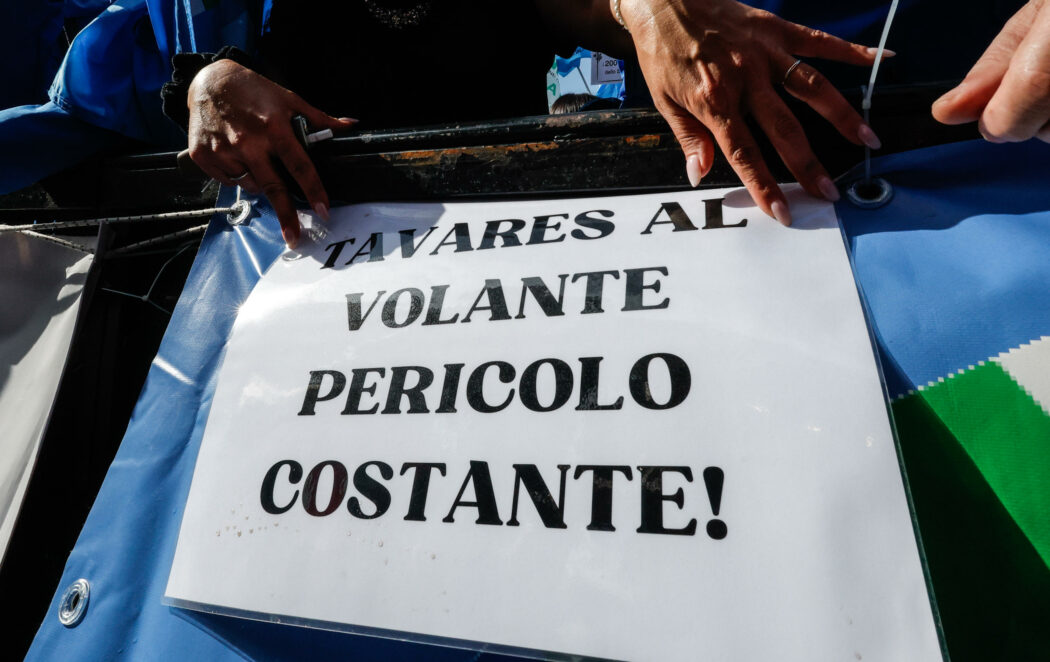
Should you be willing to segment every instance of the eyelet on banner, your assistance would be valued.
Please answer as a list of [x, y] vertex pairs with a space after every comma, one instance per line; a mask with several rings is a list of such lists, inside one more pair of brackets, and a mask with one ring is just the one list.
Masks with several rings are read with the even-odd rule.
[[869, 180], [861, 179], [854, 182], [847, 188], [846, 193], [847, 199], [856, 206], [865, 209], [873, 209], [881, 207], [888, 203], [893, 197], [893, 188], [891, 184], [881, 177], [874, 177]]
[[247, 222], [251, 213], [251, 203], [246, 200], [238, 200], [231, 206], [231, 210], [228, 213], [228, 222], [233, 226], [241, 225]]
[[64, 592], [61, 599], [58, 612], [58, 617], [61, 624], [67, 627], [75, 627], [83, 618], [88, 605], [90, 594], [90, 584], [86, 579], [82, 578], [72, 583]]

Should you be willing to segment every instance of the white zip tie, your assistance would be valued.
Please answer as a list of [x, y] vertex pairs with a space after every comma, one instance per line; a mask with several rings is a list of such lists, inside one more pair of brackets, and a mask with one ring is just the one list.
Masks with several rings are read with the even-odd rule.
[[[873, 209], [885, 205], [892, 197], [892, 187], [884, 180], [880, 178], [872, 179], [871, 172], [871, 148], [865, 142], [864, 151], [864, 179], [853, 183], [847, 190], [847, 197], [855, 204], [863, 208]], [[862, 102], [863, 121], [865, 125], [870, 126], [870, 115], [871, 101], [878, 72], [884, 53], [887, 40], [898, 5], [900, 0], [892, 0], [887, 17], [884, 24], [868, 84], [861, 88], [864, 94]], [[872, 182], [877, 182], [880, 190], [876, 195], [872, 194]], [[858, 187], [862, 182], [865, 187], [863, 193]]]
[[862, 108], [866, 111], [870, 109], [872, 95], [876, 78], [883, 55], [890, 30], [898, 6], [899, 0], [892, 0], [889, 12], [884, 25], [870, 77], [865, 96], [862, 103]]

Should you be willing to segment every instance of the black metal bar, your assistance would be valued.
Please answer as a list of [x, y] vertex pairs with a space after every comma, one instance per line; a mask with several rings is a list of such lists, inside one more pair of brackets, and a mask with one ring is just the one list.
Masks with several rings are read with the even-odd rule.
[[[687, 188], [684, 161], [676, 141], [662, 117], [653, 110], [618, 110], [401, 129], [345, 136], [312, 146], [311, 153], [332, 198], [339, 201], [448, 199], [530, 195], [557, 196]], [[39, 208], [53, 209], [57, 218], [71, 207], [96, 212], [167, 211], [211, 205], [216, 191], [202, 176], [186, 176], [177, 169], [175, 153], [149, 153], [116, 157], [76, 168], [44, 184], [52, 201]], [[884, 142], [883, 154], [979, 137], [974, 126], [948, 127], [936, 123], [929, 114], [930, 103], [951, 86], [950, 82], [880, 88], [873, 101], [872, 124]], [[832, 127], [804, 104], [787, 99], [805, 127], [813, 149], [833, 176], [843, 173], [862, 160], [862, 149], [839, 136]], [[733, 186], [740, 182], [720, 156], [703, 186]], [[0, 208], [18, 206], [23, 209], [0, 213], [0, 222], [14, 222], [34, 213], [35, 198], [12, 206], [10, 196], [0, 196]], [[792, 179], [766, 140], [759, 140], [768, 162], [780, 182]], [[843, 92], [852, 103], [859, 105], [862, 93], [857, 89]]]

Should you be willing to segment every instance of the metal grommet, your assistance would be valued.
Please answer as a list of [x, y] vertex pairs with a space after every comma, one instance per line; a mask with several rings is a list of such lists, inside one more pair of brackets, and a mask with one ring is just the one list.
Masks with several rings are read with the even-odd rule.
[[852, 183], [846, 190], [847, 199], [854, 205], [864, 209], [873, 209], [881, 207], [888, 203], [893, 197], [893, 187], [885, 179], [878, 177], [874, 177], [869, 180], [860, 179]]
[[251, 213], [251, 204], [246, 200], [238, 200], [232, 205], [231, 209], [228, 213], [228, 222], [235, 226], [243, 224], [247, 222]]
[[60, 601], [58, 615], [60, 623], [67, 627], [74, 627], [80, 623], [86, 612], [90, 595], [90, 583], [85, 579], [81, 578], [72, 583], [64, 592]]

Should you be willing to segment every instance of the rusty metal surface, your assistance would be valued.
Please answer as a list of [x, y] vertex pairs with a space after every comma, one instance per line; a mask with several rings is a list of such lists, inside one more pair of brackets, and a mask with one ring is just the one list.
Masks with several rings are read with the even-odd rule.
[[[334, 201], [449, 199], [528, 195], [557, 196], [687, 188], [683, 157], [666, 123], [654, 110], [617, 110], [405, 129], [347, 136], [316, 145], [310, 152]], [[49, 209], [56, 218], [116, 211], [166, 211], [211, 205], [216, 191], [203, 177], [185, 176], [176, 168], [175, 153], [131, 154], [74, 168], [25, 191], [0, 198], [0, 221], [16, 222]], [[929, 117], [930, 102], [949, 87], [948, 83], [881, 89], [874, 100], [871, 122], [885, 143], [881, 154], [980, 137], [973, 126], [945, 127]], [[863, 150], [847, 141], [804, 104], [789, 100], [804, 126], [816, 153], [834, 177], [861, 161]], [[702, 186], [735, 186], [740, 182], [720, 156]], [[768, 162], [779, 181], [791, 181], [791, 177], [765, 140], [759, 140]], [[859, 89], [846, 94], [859, 106]]]

